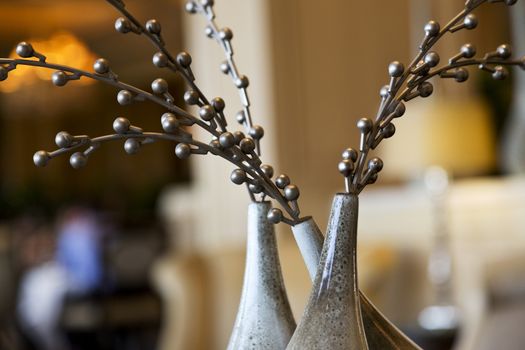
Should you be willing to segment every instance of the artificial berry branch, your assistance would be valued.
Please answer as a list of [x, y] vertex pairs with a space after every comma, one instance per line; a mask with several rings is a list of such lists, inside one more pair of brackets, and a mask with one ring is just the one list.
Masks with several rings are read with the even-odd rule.
[[470, 30], [477, 27], [478, 21], [472, 11], [484, 3], [492, 3], [503, 2], [509, 6], [515, 4], [517, 0], [468, 0], [465, 4], [465, 8], [442, 28], [436, 21], [430, 21], [424, 26], [425, 35], [419, 47], [419, 52], [407, 68], [402, 63], [395, 61], [389, 65], [388, 70], [391, 82], [380, 90], [381, 101], [375, 120], [363, 118], [358, 121], [357, 126], [360, 132], [360, 144], [358, 150], [349, 148], [343, 152], [341, 161], [338, 166], [340, 172], [345, 178], [346, 192], [359, 194], [367, 185], [376, 182], [383, 165], [381, 159], [375, 157], [368, 160], [370, 151], [374, 149], [385, 139], [392, 137], [396, 131], [393, 120], [404, 115], [406, 110], [404, 103], [418, 97], [427, 98], [433, 93], [433, 86], [428, 80], [435, 77], [446, 79], [452, 78], [457, 82], [464, 82], [469, 78], [469, 72], [465, 67], [476, 66], [481, 70], [489, 72], [495, 80], [501, 80], [506, 78], [508, 72], [505, 66], [518, 66], [525, 70], [525, 57], [518, 60], [511, 60], [512, 51], [509, 45], [500, 45], [494, 52], [486, 53], [483, 58], [475, 59], [476, 49], [472, 44], [464, 44], [458, 53], [449, 59], [448, 63], [442, 67], [436, 68], [440, 62], [439, 54], [431, 50], [436, 43], [447, 33], [453, 33], [465, 29]]

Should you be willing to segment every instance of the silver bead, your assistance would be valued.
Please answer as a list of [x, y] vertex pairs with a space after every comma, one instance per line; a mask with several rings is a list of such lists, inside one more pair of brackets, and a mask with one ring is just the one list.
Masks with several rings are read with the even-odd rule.
[[132, 30], [132, 26], [130, 21], [127, 19], [123, 17], [121, 17], [117, 19], [115, 23], [115, 27], [116, 31], [124, 34], [129, 32]]
[[187, 1], [185, 5], [185, 10], [189, 13], [193, 14], [197, 12], [197, 6], [194, 1]]
[[221, 146], [219, 140], [215, 139], [213, 140], [208, 144], [212, 147], [217, 149], [221, 149]]
[[509, 58], [511, 56], [512, 52], [511, 48], [509, 45], [503, 44], [504, 45], [500, 45], [497, 49], [497, 53], [500, 58], [505, 59]]
[[34, 164], [38, 167], [45, 167], [48, 163], [51, 158], [48, 152], [41, 150], [42, 151], [37, 151], [33, 156], [33, 160]]
[[0, 67], [0, 81], [3, 81], [7, 79], [8, 77], [8, 71], [5, 67], [1, 66]]
[[422, 82], [418, 87], [418, 91], [421, 97], [425, 98], [429, 96], [433, 93], [433, 86], [431, 83], [427, 82]]
[[180, 124], [174, 114], [167, 112], [169, 113], [164, 113], [161, 118], [161, 124], [164, 131], [168, 133], [172, 133], [176, 131], [178, 128]]
[[455, 80], [458, 82], [465, 82], [467, 79], [468, 81], [469, 74], [468, 70], [464, 68], [459, 68], [455, 70]]
[[155, 53], [152, 59], [152, 61], [155, 66], [159, 68], [163, 68], [167, 66], [168, 64], [168, 58], [165, 54], [161, 52], [156, 52], [158, 53]]
[[213, 38], [214, 32], [213, 28], [209, 26], [206, 26], [205, 29], [205, 35], [209, 38]]
[[97, 59], [94, 64], [93, 67], [96, 73], [101, 74], [105, 74], [109, 72], [110, 71], [109, 62], [107, 59], [101, 58], [99, 59]]
[[474, 14], [470, 14], [466, 16], [464, 20], [464, 24], [465, 28], [470, 30], [476, 28], [478, 24], [478, 20], [476, 16]]
[[395, 133], [396, 129], [394, 124], [390, 123], [389, 122], [381, 131], [381, 132], [384, 136], [384, 138], [388, 138], [392, 137]]
[[236, 115], [236, 119], [239, 124], [243, 124], [246, 120], [245, 116], [245, 112], [243, 111], [239, 111]]
[[476, 52], [476, 50], [475, 46], [469, 43], [464, 45], [463, 45], [460, 50], [464, 58], [471, 58], [475, 56]]
[[26, 42], [22, 42], [18, 44], [16, 48], [16, 52], [20, 57], [24, 58], [28, 58], [33, 57], [34, 53], [34, 49], [33, 49], [32, 45]]
[[249, 129], [249, 134], [252, 138], [256, 140], [260, 140], [264, 135], [264, 130], [261, 126], [257, 125], [255, 125]]
[[221, 63], [220, 68], [221, 72], [225, 74], [228, 74], [230, 71], [230, 67], [228, 62], [226, 61], [225, 61]]
[[425, 64], [429, 67], [434, 67], [439, 63], [440, 59], [439, 55], [435, 52], [430, 52], [426, 54], [424, 60]]
[[498, 80], [503, 80], [508, 76], [508, 72], [506, 68], [499, 65], [494, 68], [494, 72], [492, 74], [493, 79]]
[[379, 174], [376, 173], [372, 174], [369, 178], [367, 182], [367, 184], [373, 184], [377, 181], [378, 177], [378, 175]]
[[277, 208], [271, 208], [267, 215], [267, 218], [270, 223], [277, 224], [282, 221], [283, 218], [283, 214], [281, 210]]
[[300, 194], [299, 189], [297, 186], [293, 185], [289, 185], [284, 188], [284, 194], [285, 198], [289, 201], [294, 201], [298, 199]]
[[403, 102], [399, 102], [396, 107], [394, 111], [394, 113], [396, 118], [400, 117], [404, 115], [406, 111], [406, 107], [404, 103]]
[[146, 24], [146, 29], [149, 33], [154, 34], [160, 34], [161, 30], [161, 24], [155, 19], [150, 19]]
[[290, 184], [290, 179], [287, 175], [283, 174], [281, 174], [275, 179], [275, 183], [278, 188], [283, 189]]
[[225, 107], [225, 103], [223, 99], [219, 97], [215, 97], [211, 102], [212, 105], [216, 112], [221, 112], [223, 111]]
[[113, 127], [114, 131], [118, 134], [126, 134], [130, 129], [131, 124], [129, 120], [125, 118], [121, 117], [119, 117], [115, 119], [113, 123]]
[[345, 160], [349, 160], [353, 162], [355, 162], [356, 161], [358, 157], [358, 153], [355, 149], [351, 148], [346, 148], [342, 153], [342, 158]]
[[56, 86], [61, 87], [66, 85], [69, 80], [69, 79], [66, 73], [62, 71], [57, 71], [52, 74], [52, 83]]
[[338, 168], [339, 172], [345, 177], [349, 177], [351, 175], [354, 168], [354, 164], [351, 160], [345, 159], [343, 159], [340, 163], [339, 161]]
[[133, 95], [130, 91], [126, 90], [120, 90], [117, 96], [117, 100], [119, 104], [123, 106], [131, 104], [133, 100]]
[[250, 191], [251, 192], [255, 194], [261, 193], [263, 191], [263, 187], [260, 184], [256, 183], [252, 183], [254, 184], [249, 184], [248, 187]]
[[366, 134], [370, 132], [372, 128], [373, 124], [373, 122], [368, 118], [361, 118], [357, 123], [357, 127], [362, 133]]
[[380, 90], [380, 97], [382, 98], [386, 98], [388, 97], [390, 92], [389, 91], [389, 87], [390, 86], [387, 85], [383, 86]]
[[152, 91], [156, 94], [160, 94], [159, 95], [167, 93], [169, 88], [167, 81], [161, 78], [157, 78], [159, 79], [155, 79], [151, 84]]
[[201, 0], [202, 7], [203, 6], [205, 7], [212, 6], [214, 5], [214, 1], [212, 0]]
[[70, 156], [70, 165], [75, 169], [79, 169], [84, 167], [87, 163], [87, 157], [81, 152], [77, 152]]
[[198, 104], [199, 100], [199, 93], [193, 90], [189, 90], [185, 92], [184, 97], [185, 102], [190, 105], [194, 105]]
[[177, 61], [182, 67], [187, 68], [191, 65], [192, 61], [192, 58], [190, 54], [184, 51], [180, 53], [179, 53], [176, 58]]
[[236, 169], [234, 170], [233, 170], [230, 176], [230, 180], [235, 184], [240, 185], [247, 181], [247, 176], [245, 171], [241, 169]]
[[382, 170], [383, 166], [383, 163], [381, 159], [376, 157], [371, 159], [370, 159], [368, 163], [368, 167], [372, 172], [376, 172], [376, 173]]
[[233, 33], [231, 29], [226, 27], [219, 31], [219, 38], [222, 40], [226, 40], [228, 41], [232, 39], [233, 37]]
[[267, 177], [271, 179], [272, 178], [274, 174], [274, 170], [272, 166], [265, 164], [261, 166], [261, 170]]
[[124, 145], [124, 149], [127, 154], [132, 155], [138, 153], [141, 147], [141, 142], [134, 138], [131, 138], [126, 140]]
[[236, 81], [234, 82], [237, 88], [247, 88], [249, 85], [249, 79], [244, 75], [242, 75], [234, 80]]
[[213, 109], [210, 105], [203, 105], [199, 110], [199, 114], [202, 119], [206, 121], [209, 121], [213, 119], [215, 115], [215, 113]]
[[219, 141], [222, 147], [226, 148], [230, 148], [235, 145], [235, 139], [232, 133], [228, 132], [223, 132], [219, 137]]
[[60, 131], [55, 137], [55, 144], [60, 148], [66, 148], [71, 146], [74, 140], [74, 137], [68, 133], [64, 131]]
[[424, 30], [427, 36], [432, 37], [436, 36], [440, 31], [440, 26], [438, 22], [431, 20], [425, 25]]
[[188, 159], [191, 154], [191, 149], [189, 145], [184, 143], [181, 143], [177, 144], [175, 151], [176, 156], [180, 159]]
[[388, 68], [389, 75], [392, 77], [400, 77], [404, 72], [404, 65], [398, 61], [391, 62]]
[[245, 138], [241, 140], [239, 146], [242, 152], [246, 154], [249, 154], [253, 152], [255, 148], [255, 144], [253, 140], [250, 138]]
[[245, 134], [241, 131], [235, 131], [233, 134], [235, 140], [235, 144], [238, 145], [240, 144], [241, 140], [245, 138]]

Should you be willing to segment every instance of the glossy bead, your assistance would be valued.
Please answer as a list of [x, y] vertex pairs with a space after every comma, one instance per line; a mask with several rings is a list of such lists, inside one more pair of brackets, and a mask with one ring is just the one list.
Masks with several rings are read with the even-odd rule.
[[213, 140], [209, 143], [210, 146], [214, 148], [221, 149], [221, 146], [219, 140], [215, 139]]
[[117, 100], [119, 104], [123, 106], [131, 104], [133, 100], [133, 96], [131, 92], [127, 90], [121, 90], [118, 94], [117, 96]]
[[210, 105], [203, 105], [199, 110], [199, 115], [201, 118], [202, 119], [206, 121], [209, 121], [213, 119], [215, 115], [215, 113], [213, 109]]
[[56, 86], [61, 87], [66, 85], [69, 80], [67, 75], [65, 72], [61, 71], [57, 71], [52, 74], [52, 83]]
[[300, 194], [299, 189], [297, 186], [293, 185], [287, 185], [284, 189], [284, 194], [285, 198], [289, 201], [294, 201], [298, 199]]
[[115, 27], [116, 31], [124, 34], [129, 32], [132, 30], [132, 26], [130, 21], [127, 19], [123, 17], [121, 17], [117, 19], [115, 23]]
[[282, 221], [283, 218], [283, 214], [281, 210], [277, 208], [271, 208], [267, 215], [267, 218], [270, 223], [277, 224]]
[[165, 54], [161, 52], [156, 52], [158, 53], [155, 53], [152, 59], [152, 61], [155, 66], [159, 68], [163, 68], [167, 66], [168, 64], [168, 58]]
[[206, 26], [205, 29], [205, 35], [209, 38], [213, 38], [214, 34], [214, 30], [209, 26]]
[[114, 131], [118, 134], [125, 134], [129, 131], [131, 124], [129, 120], [125, 118], [121, 117], [119, 117], [115, 119], [113, 123], [113, 127]]
[[199, 95], [196, 91], [192, 90], [189, 90], [185, 92], [184, 97], [185, 102], [190, 105], [194, 105], [198, 104], [199, 100]]
[[45, 167], [48, 163], [51, 158], [48, 152], [41, 150], [42, 151], [37, 151], [33, 156], [33, 160], [34, 164], [38, 167]]
[[439, 55], [435, 52], [430, 52], [425, 55], [424, 62], [428, 67], [434, 67], [439, 63], [440, 59]]
[[235, 144], [237, 145], [241, 143], [241, 140], [245, 138], [246, 137], [242, 131], [234, 131], [233, 133], [233, 137], [235, 140]]
[[220, 69], [222, 73], [227, 74], [230, 72], [230, 67], [228, 62], [226, 61], [224, 62], [222, 62], [220, 66]]
[[176, 132], [180, 124], [174, 114], [167, 112], [169, 113], [164, 113], [161, 118], [161, 124], [164, 131], [168, 133], [171, 133]]
[[185, 10], [189, 13], [193, 14], [197, 12], [197, 6], [194, 1], [187, 1], [185, 5]]
[[374, 174], [372, 174], [369, 178], [367, 182], [367, 184], [373, 184], [377, 181], [378, 177], [378, 174], [376, 173]]
[[380, 97], [383, 98], [387, 98], [389, 95], [389, 87], [390, 86], [387, 85], [383, 86], [380, 90]]
[[247, 88], [249, 85], [249, 79], [244, 75], [242, 75], [234, 80], [236, 81], [234, 82], [237, 88]]
[[215, 97], [211, 102], [211, 103], [213, 107], [217, 112], [221, 112], [223, 111], [225, 107], [225, 103], [223, 99], [219, 97]]
[[436, 36], [440, 31], [440, 26], [438, 22], [431, 20], [424, 26], [424, 30], [427, 36], [432, 37]]
[[372, 121], [368, 118], [361, 118], [357, 123], [357, 127], [362, 133], [366, 134], [370, 132], [372, 128], [373, 125]]
[[263, 191], [263, 187], [260, 184], [256, 183], [252, 183], [254, 184], [249, 184], [248, 187], [250, 191], [251, 192], [255, 194], [261, 193]]
[[343, 160], [349, 160], [353, 162], [355, 162], [356, 161], [358, 157], [358, 153], [355, 149], [351, 148], [347, 148], [342, 152], [342, 156]]
[[201, 0], [202, 7], [203, 6], [205, 7], [212, 6], [214, 5], [214, 1], [212, 0]]
[[249, 130], [249, 134], [253, 139], [257, 140], [261, 139], [264, 135], [264, 130], [261, 126], [257, 125], [255, 125]]
[[391, 62], [388, 68], [389, 75], [392, 77], [400, 77], [404, 72], [404, 65], [398, 61]]
[[60, 131], [55, 137], [55, 144], [60, 148], [66, 148], [71, 146], [74, 140], [74, 137], [68, 133], [64, 131]]
[[160, 34], [161, 30], [161, 24], [155, 19], [150, 19], [146, 24], [146, 29], [149, 33], [154, 34]]
[[230, 176], [230, 180], [235, 184], [240, 185], [247, 181], [247, 177], [246, 172], [241, 169], [237, 169], [233, 170]]
[[269, 178], [271, 179], [272, 178], [274, 174], [274, 170], [272, 166], [265, 164], [261, 166], [261, 168], [262, 172]]
[[422, 82], [418, 87], [418, 91], [420, 95], [420, 96], [425, 98], [429, 96], [433, 93], [433, 86], [431, 83], [427, 82]]
[[406, 111], [406, 107], [404, 103], [403, 102], [399, 102], [396, 107], [394, 111], [394, 113], [396, 118], [400, 117], [404, 115]]
[[502, 66], [497, 66], [494, 68], [494, 72], [492, 74], [493, 79], [498, 80], [504, 80], [508, 75], [508, 71]]
[[470, 14], [466, 16], [464, 20], [464, 24], [465, 28], [470, 30], [476, 28], [478, 24], [478, 20], [476, 16], [474, 14]]
[[392, 137], [395, 133], [396, 129], [394, 124], [390, 123], [384, 127], [381, 131], [382, 135], [383, 133], [384, 138], [388, 138]]
[[87, 163], [87, 157], [81, 152], [77, 152], [70, 156], [70, 165], [75, 169], [79, 169], [84, 167]]
[[235, 139], [232, 133], [228, 132], [223, 132], [219, 137], [219, 141], [222, 147], [226, 148], [230, 148], [235, 145]]
[[190, 66], [192, 62], [192, 58], [190, 54], [186, 52], [182, 51], [184, 52], [179, 53], [176, 58], [177, 62], [183, 67], [186, 68]]
[[22, 42], [18, 44], [16, 48], [16, 52], [20, 57], [24, 58], [28, 58], [33, 57], [34, 53], [34, 49], [33, 49], [32, 45], [26, 42]]
[[253, 140], [250, 138], [245, 138], [241, 140], [239, 146], [242, 152], [246, 154], [249, 154], [253, 152], [255, 148], [255, 144]]
[[1, 66], [0, 67], [0, 81], [3, 81], [7, 79], [8, 77], [8, 71], [5, 67]]
[[287, 175], [283, 174], [281, 174], [275, 179], [275, 183], [278, 188], [283, 189], [290, 184], [290, 179]]
[[370, 159], [368, 163], [368, 168], [372, 171], [377, 173], [377, 172], [381, 171], [383, 167], [383, 163], [381, 159], [376, 157], [371, 159]]
[[132, 155], [138, 153], [139, 149], [140, 151], [141, 143], [136, 139], [133, 138], [125, 140], [124, 149], [126, 153]]
[[351, 160], [345, 159], [342, 160], [342, 161], [338, 163], [338, 169], [341, 174], [345, 177], [349, 177], [351, 175], [354, 168], [354, 164]]
[[105, 74], [109, 72], [110, 70], [109, 62], [107, 59], [101, 58], [99, 59], [97, 59], [94, 64], [93, 67], [96, 73], [101, 74]]
[[186, 159], [190, 157], [191, 153], [191, 149], [189, 145], [184, 143], [178, 143], [175, 149], [175, 153], [178, 158], [181, 159]]
[[459, 68], [455, 70], [455, 80], [458, 82], [465, 82], [467, 79], [468, 81], [469, 74], [468, 70], [464, 68]]
[[156, 94], [164, 94], [168, 92], [169, 87], [167, 81], [163, 79], [159, 78], [157, 79], [155, 79], [151, 84], [152, 91]]
[[475, 56], [476, 52], [476, 50], [475, 46], [469, 43], [464, 45], [461, 48], [461, 52], [464, 58], [471, 58]]
[[233, 33], [231, 29], [226, 27], [219, 31], [219, 38], [222, 40], [226, 40], [228, 41], [232, 39], [233, 37]]
[[509, 45], [503, 44], [505, 45], [500, 45], [497, 49], [497, 53], [500, 58], [505, 59], [509, 58], [511, 56], [512, 52], [511, 48]]
[[239, 124], [243, 124], [246, 120], [244, 111], [239, 111], [236, 115], [236, 119]]

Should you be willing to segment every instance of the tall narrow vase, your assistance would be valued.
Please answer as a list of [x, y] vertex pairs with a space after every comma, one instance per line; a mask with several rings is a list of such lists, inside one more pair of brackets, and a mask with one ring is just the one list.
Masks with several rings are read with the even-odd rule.
[[319, 349], [342, 350], [357, 350], [368, 349], [365, 331], [363, 326], [357, 278], [356, 251], [358, 207], [358, 196], [351, 194], [337, 194], [333, 201], [326, 237], [323, 247], [318, 268], [309, 300], [302, 318], [287, 348], [301, 350]]
[[281, 271], [275, 235], [274, 226], [266, 220], [267, 214], [271, 207], [269, 202], [251, 203], [248, 209], [248, 225], [246, 265], [241, 299], [233, 331], [228, 346], [228, 350], [264, 349], [273, 350], [285, 349], [294, 331], [296, 326], [288, 300]]

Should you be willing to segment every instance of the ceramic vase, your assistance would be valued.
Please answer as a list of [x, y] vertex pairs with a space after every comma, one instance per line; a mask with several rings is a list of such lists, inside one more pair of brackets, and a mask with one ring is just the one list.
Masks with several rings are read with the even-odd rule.
[[296, 327], [287, 296], [281, 271], [275, 235], [274, 227], [266, 218], [271, 205], [268, 201], [259, 203], [250, 203], [248, 210], [248, 225], [246, 265], [241, 299], [233, 331], [229, 341], [228, 350], [264, 349], [273, 350], [285, 349]]

